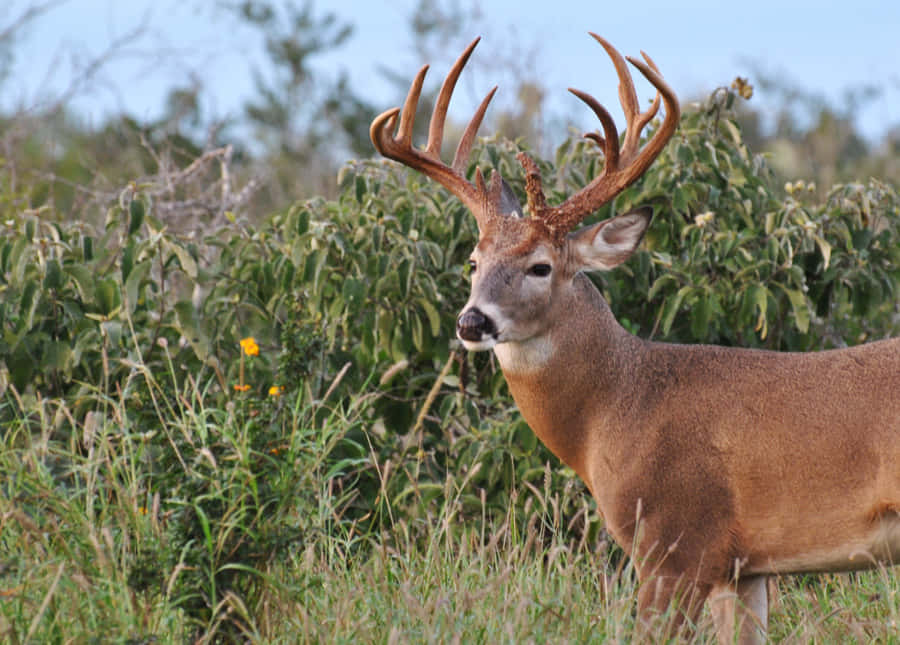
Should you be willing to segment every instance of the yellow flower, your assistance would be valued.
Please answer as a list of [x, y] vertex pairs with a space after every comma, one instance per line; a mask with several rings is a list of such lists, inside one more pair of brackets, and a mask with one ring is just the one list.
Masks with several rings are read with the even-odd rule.
[[255, 356], [259, 354], [259, 347], [253, 337], [248, 337], [241, 340], [240, 343], [242, 349], [245, 354], [249, 356]]
[[251, 385], [247, 384], [237, 384], [233, 386], [236, 391], [240, 392], [244, 392], [250, 390]]
[[275, 397], [280, 396], [283, 390], [283, 386], [271, 386], [268, 391], [268, 394]]

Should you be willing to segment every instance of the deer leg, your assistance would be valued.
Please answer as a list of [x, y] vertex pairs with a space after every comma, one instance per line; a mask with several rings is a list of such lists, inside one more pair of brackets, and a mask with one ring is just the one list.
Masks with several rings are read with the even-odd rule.
[[766, 638], [768, 609], [767, 576], [752, 576], [739, 579], [738, 584], [731, 583], [714, 586], [709, 598], [710, 607], [716, 627], [719, 642], [724, 645], [734, 643], [736, 638], [741, 645], [748, 645], [765, 642]]
[[683, 633], [683, 626], [686, 618], [691, 626], [695, 625], [709, 590], [708, 586], [684, 581], [684, 576], [669, 576], [657, 575], [642, 583], [638, 593], [638, 640], [643, 641], [644, 637], [651, 636], [653, 641], [659, 641], [678, 636]]

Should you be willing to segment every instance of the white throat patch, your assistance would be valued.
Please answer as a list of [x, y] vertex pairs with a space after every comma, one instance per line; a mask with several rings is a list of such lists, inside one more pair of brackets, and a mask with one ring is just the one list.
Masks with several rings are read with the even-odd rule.
[[534, 372], [544, 368], [553, 354], [554, 346], [548, 335], [544, 335], [524, 341], [500, 342], [494, 347], [494, 351], [504, 372], [509, 373], [525, 373]]

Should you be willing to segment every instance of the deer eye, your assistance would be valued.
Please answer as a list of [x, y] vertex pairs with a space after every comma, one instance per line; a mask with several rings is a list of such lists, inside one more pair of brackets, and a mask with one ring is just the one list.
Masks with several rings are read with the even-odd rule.
[[528, 274], [539, 277], [545, 277], [550, 274], [552, 269], [551, 265], [544, 263], [539, 263], [531, 266], [528, 270]]
[[469, 272], [470, 274], [475, 273], [475, 272], [477, 268], [477, 263], [473, 260], [469, 260], [468, 262]]

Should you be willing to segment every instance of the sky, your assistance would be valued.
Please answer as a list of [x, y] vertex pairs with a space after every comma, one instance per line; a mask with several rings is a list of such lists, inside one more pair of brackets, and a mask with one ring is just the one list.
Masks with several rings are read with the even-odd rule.
[[[622, 123], [614, 72], [602, 49], [586, 34], [590, 29], [605, 37], [625, 55], [650, 54], [682, 101], [700, 97], [740, 75], [755, 85], [759, 70], [808, 92], [820, 94], [840, 107], [846, 90], [872, 84], [882, 92], [857, 115], [857, 126], [871, 139], [900, 124], [900, 2], [893, 0], [818, 1], [758, 0], [753, 2], [581, 0], [542, 2], [526, 0], [447, 0], [467, 6], [481, 5], [482, 16], [458, 42], [449, 43], [443, 60], [422, 61], [415, 52], [408, 21], [417, 0], [316, 0], [316, 12], [330, 11], [355, 27], [353, 36], [344, 46], [315, 60], [315, 72], [331, 78], [346, 71], [358, 91], [376, 106], [391, 107], [402, 101], [401, 91], [382, 72], [387, 68], [411, 79], [422, 62], [435, 63], [430, 82], [436, 86], [452, 60], [474, 35], [484, 36], [450, 109], [461, 119], [468, 118], [472, 106], [492, 85], [500, 83], [499, 101], [514, 102], [512, 79], [499, 71], [495, 61], [511, 60], [541, 81], [547, 91], [549, 111], [570, 117], [577, 127], [595, 129], [587, 109], [565, 91], [571, 85], [595, 95]], [[109, 115], [124, 111], [142, 120], [160, 116], [167, 88], [194, 80], [204, 85], [204, 114], [217, 118], [239, 115], [242, 104], [253, 96], [253, 70], [266, 71], [259, 35], [214, 12], [215, 0], [60, 0], [19, 35], [11, 72], [0, 87], [0, 107], [31, 106], [58, 94], [70, 81], [73, 72], [139, 25], [145, 26], [141, 37], [128, 43], [112, 65], [102, 69], [95, 82], [71, 103], [86, 123], [98, 125]], [[0, 31], [35, 0], [4, 0], [0, 9]], [[758, 92], [754, 105], [766, 111], [773, 103]], [[642, 98], [653, 96], [648, 86], [638, 87]]]

